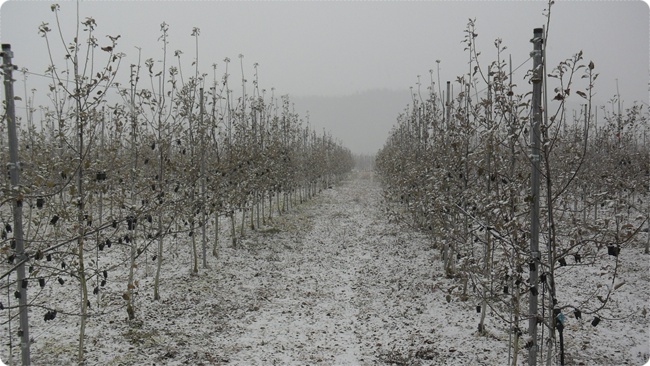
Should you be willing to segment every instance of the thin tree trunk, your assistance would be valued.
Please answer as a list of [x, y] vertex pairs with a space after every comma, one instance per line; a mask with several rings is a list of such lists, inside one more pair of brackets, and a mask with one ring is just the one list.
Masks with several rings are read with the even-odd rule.
[[256, 216], [257, 226], [259, 229], [260, 225], [260, 202], [263, 207], [263, 196], [261, 196], [258, 192], [256, 195]]
[[[260, 194], [261, 194], [260, 201], [261, 210], [262, 224], [265, 225], [266, 225], [265, 209], [265, 192], [263, 189]], [[258, 224], [259, 226], [259, 221]]]
[[[78, 193], [78, 216], [77, 220], [78, 226], [78, 254], [79, 268], [78, 272], [81, 288], [81, 312], [78, 357], [79, 362], [83, 362], [84, 352], [84, 346], [85, 330], [87, 319], [88, 295], [86, 279], [84, 255], [85, 219], [84, 211], [85, 209], [85, 195], [83, 182], [84, 164], [84, 122], [81, 117], [82, 113], [82, 106], [80, 96], [76, 97], [77, 118], [79, 158], [78, 177], [77, 187]], [[74, 61], [75, 75], [78, 75], [78, 62], [76, 52]], [[79, 91], [80, 86], [78, 78], [76, 78], [76, 86]]]
[[231, 223], [231, 236], [232, 244], [233, 248], [237, 248], [236, 228], [235, 221], [235, 213], [233, 209], [230, 213]]
[[246, 208], [244, 207], [242, 207], [242, 219], [240, 233], [241, 237], [244, 237], [245, 235], [246, 214]]
[[512, 347], [513, 347], [513, 353], [512, 366], [517, 366], [518, 353], [519, 347], [519, 341], [520, 339], [518, 330], [519, 318], [520, 314], [519, 303], [519, 296], [518, 289], [513, 286], [512, 292], [513, 292], [514, 321], [515, 328], [514, 335], [514, 339]]
[[255, 230], [255, 213], [256, 199], [254, 193], [253, 196], [251, 203], [250, 225], [251, 230]]
[[[196, 236], [194, 231], [195, 227], [195, 223], [194, 218], [190, 218], [190, 230], [192, 246], [193, 260], [193, 264], [192, 273], [197, 274], [198, 272], [198, 253], [196, 240]], [[190, 214], [192, 215], [195, 213], [193, 212]], [[192, 199], [192, 202], [194, 202], [194, 199]], [[193, 193], [192, 196], [194, 196]]]
[[219, 212], [215, 207], [214, 218], [215, 222], [214, 229], [214, 234], [213, 251], [212, 253], [214, 257], [218, 258], [219, 235]]

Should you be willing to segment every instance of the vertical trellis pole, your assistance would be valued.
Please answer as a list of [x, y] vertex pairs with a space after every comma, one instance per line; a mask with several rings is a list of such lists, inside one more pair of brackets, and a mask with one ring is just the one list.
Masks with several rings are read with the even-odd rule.
[[541, 106], [543, 71], [542, 62], [543, 28], [534, 28], [534, 36], [531, 41], [534, 45], [534, 49], [531, 54], [533, 58], [533, 72], [531, 81], [533, 82], [532, 103], [531, 136], [531, 163], [532, 167], [531, 178], [531, 189], [532, 203], [531, 214], [530, 263], [529, 267], [530, 273], [529, 315], [529, 334], [532, 344], [530, 344], [528, 365], [531, 366], [536, 366], [536, 356], [538, 347], [537, 343], [538, 281], [538, 272], [540, 265], [539, 238], [539, 214], [540, 208], [539, 204], [540, 188], [540, 127], [542, 116]]
[[13, 54], [10, 44], [2, 44], [2, 51], [5, 93], [6, 107], [6, 112], [9, 152], [9, 162], [7, 166], [14, 198], [12, 204], [14, 223], [14, 240], [16, 244], [16, 258], [18, 262], [17, 275], [17, 291], [19, 294], [19, 319], [20, 323], [19, 334], [21, 341], [21, 359], [23, 365], [30, 365], [29, 321], [28, 320], [27, 297], [27, 285], [25, 273], [25, 262], [29, 259], [25, 254], [23, 238], [22, 217], [22, 197], [19, 189], [20, 183], [20, 176], [18, 156], [18, 143], [15, 119], [14, 95], [12, 73], [16, 68], [12, 63]]
[[205, 151], [205, 137], [204, 114], [204, 89], [200, 87], [200, 97], [199, 104], [200, 110], [199, 123], [201, 156], [200, 171], [201, 183], [202, 205], [202, 265], [204, 269], [208, 268], [207, 259], [207, 242], [206, 233], [207, 215], [206, 211], [208, 206], [206, 194], [206, 173], [205, 158], [206, 160]]
[[451, 82], [447, 80], [446, 98], [447, 100], [445, 106], [446, 117], [447, 129], [448, 130], [450, 129], [451, 121]]
[[[646, 227], [646, 238], [644, 254], [650, 254], [650, 200], [646, 200], [646, 218], [647, 222]], [[643, 127], [643, 150], [646, 154], [646, 159], [648, 158], [647, 153], [648, 155], [648, 145], [646, 145], [647, 141], [648, 129], [648, 124], [646, 123]], [[598, 133], [598, 129], [596, 129], [596, 133]], [[648, 191], [650, 191], [650, 187], [648, 187]]]

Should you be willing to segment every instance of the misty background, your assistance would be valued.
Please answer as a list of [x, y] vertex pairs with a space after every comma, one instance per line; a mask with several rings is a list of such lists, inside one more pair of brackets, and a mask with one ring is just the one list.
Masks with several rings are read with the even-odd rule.
[[[502, 57], [511, 56], [519, 93], [525, 93], [529, 88], [523, 78], [532, 63], [529, 58], [533, 28], [545, 26], [548, 3], [544, 1], [436, 1], [346, 2], [166, 1], [60, 1], [60, 20], [67, 43], [73, 39], [78, 7], [80, 20], [91, 17], [98, 23], [95, 33], [101, 47], [110, 43], [106, 35], [120, 35], [117, 50], [126, 54], [117, 81], [128, 85], [129, 65], [137, 63], [139, 47], [143, 59], [161, 60], [160, 23], [169, 23], [168, 57], [172, 59], [174, 50], [183, 50], [184, 72], [189, 75], [196, 50], [191, 32], [194, 27], [200, 28], [198, 65], [211, 79], [213, 63], [219, 78], [224, 71], [224, 58], [232, 59], [228, 70], [233, 84], [242, 79], [238, 55], [243, 54], [244, 72], [249, 84], [253, 78], [253, 63], [259, 63], [259, 86], [269, 91], [273, 88], [276, 96], [289, 94], [295, 110], [317, 131], [326, 130], [357, 154], [373, 154], [382, 147], [397, 117], [412, 99], [411, 90], [421, 76], [424, 94], [432, 76], [443, 85], [468, 72], [468, 55], [462, 40], [469, 19], [476, 19], [477, 47], [481, 52], [479, 60], [485, 67], [496, 58], [495, 39], [500, 38], [507, 48]], [[596, 83], [596, 103], [603, 106], [616, 95], [618, 87], [625, 106], [637, 101], [648, 104], [649, 66], [649, 7], [643, 1], [605, 2], [561, 1], [552, 6], [547, 53], [549, 68], [582, 50], [586, 61], [593, 60], [600, 75]], [[12, 44], [16, 66], [30, 70], [25, 82], [21, 73], [15, 73], [16, 95], [23, 96], [25, 90], [35, 89], [34, 106], [48, 105], [47, 78], [42, 76], [50, 62], [45, 42], [37, 29], [44, 21], [56, 30], [56, 20], [50, 8], [54, 2], [10, 0], [3, 3], [0, 12], [0, 41]], [[54, 63], [63, 64], [62, 44], [54, 42]], [[25, 106], [17, 103], [17, 115], [25, 114]]]

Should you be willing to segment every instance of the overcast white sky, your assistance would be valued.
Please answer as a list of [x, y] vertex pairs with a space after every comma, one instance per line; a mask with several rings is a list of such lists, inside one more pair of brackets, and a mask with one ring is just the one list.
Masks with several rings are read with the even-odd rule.
[[[104, 35], [121, 35], [117, 48], [128, 55], [121, 70], [128, 75], [128, 64], [137, 62], [137, 47], [142, 47], [142, 58], [161, 59], [160, 24], [164, 21], [170, 25], [170, 51], [183, 50], [188, 72], [195, 51], [192, 27], [200, 27], [199, 62], [205, 72], [212, 74], [210, 65], [217, 62], [219, 76], [223, 71], [223, 58], [228, 57], [234, 61], [243, 53], [248, 80], [252, 79], [253, 63], [259, 63], [260, 86], [292, 97], [353, 95], [379, 89], [403, 92], [408, 102], [410, 86], [414, 86], [418, 75], [428, 78], [430, 68], [436, 70], [436, 60], [440, 60], [440, 76], [443, 83], [467, 72], [467, 56], [461, 43], [468, 18], [476, 18], [478, 47], [486, 64], [496, 58], [493, 43], [499, 36], [508, 47], [505, 56], [512, 55], [515, 66], [527, 61], [531, 47], [532, 30], [545, 24], [546, 1], [461, 1], [317, 2], [125, 1], [80, 1], [81, 18], [93, 17], [97, 22], [96, 34], [102, 46], [110, 43]], [[649, 51], [649, 7], [642, 1], [559, 1], [553, 6], [548, 45], [549, 64], [553, 65], [580, 50], [584, 51], [586, 60], [593, 60], [600, 75], [597, 84], [598, 97], [604, 102], [616, 94], [616, 78], [623, 99], [648, 101]], [[55, 23], [50, 7], [53, 2], [10, 0], [1, 5], [0, 38], [3, 43], [10, 43], [15, 53], [14, 64], [42, 74], [48, 63], [44, 41], [36, 31], [42, 22]], [[355, 152], [374, 152], [382, 146], [392, 123], [404, 106], [401, 100], [392, 115], [371, 113], [372, 106], [367, 106], [367, 119], [357, 111], [353, 121], [328, 121], [310, 110], [310, 120], [315, 127], [328, 129]], [[74, 35], [76, 1], [60, 1], [64, 32], [68, 40]], [[378, 130], [372, 138], [349, 131]], [[231, 68], [230, 72], [236, 80], [240, 78], [239, 69]], [[28, 88], [38, 85], [37, 77], [31, 76]], [[43, 90], [37, 103], [47, 103]], [[525, 66], [517, 72], [524, 74]]]

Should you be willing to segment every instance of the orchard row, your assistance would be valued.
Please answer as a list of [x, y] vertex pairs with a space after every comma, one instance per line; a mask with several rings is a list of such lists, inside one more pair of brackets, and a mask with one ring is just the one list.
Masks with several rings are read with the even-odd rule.
[[[126, 83], [118, 82], [124, 54], [118, 52], [118, 36], [109, 36], [110, 45], [100, 45], [95, 35], [96, 21], [87, 17], [71, 42], [44, 22], [39, 28], [52, 63], [47, 67], [49, 105], [34, 107], [32, 98], [25, 97], [26, 115], [19, 117], [20, 186], [12, 186], [8, 178], [3, 181], [3, 198], [0, 204], [2, 272], [4, 293], [11, 294], [3, 305], [5, 326], [17, 315], [13, 308], [56, 322], [57, 313], [80, 317], [78, 359], [83, 361], [86, 318], [107, 312], [105, 299], [112, 298], [106, 285], [115, 270], [127, 267], [128, 278], [119, 291], [121, 311], [132, 321], [139, 316], [134, 299], [139, 283], [136, 268], [151, 258], [156, 264], [154, 287], [137, 291], [152, 292], [155, 300], [161, 299], [160, 272], [173, 238], [183, 238], [193, 259], [190, 271], [198, 274], [201, 260], [203, 269], [208, 267], [208, 257], [219, 255], [220, 221], [229, 222], [229, 240], [235, 248], [244, 232], [271, 224], [272, 219], [325, 189], [353, 168], [352, 153], [327, 133], [317, 133], [294, 111], [288, 96], [276, 97], [274, 88], [269, 93], [258, 85], [258, 64], [254, 65], [252, 86], [245, 78], [243, 56], [239, 56], [241, 71], [240, 93], [235, 93], [226, 57], [222, 77], [217, 77], [217, 65], [213, 64], [211, 78], [198, 67], [199, 28], [192, 31], [197, 57], [191, 64], [190, 77], [184, 76], [182, 52], [176, 50], [172, 57], [167, 49], [168, 25], [162, 23], [160, 41], [162, 65], [150, 59], [130, 65]], [[76, 284], [77, 308], [64, 308], [48, 287], [65, 285], [70, 281]], [[24, 217], [23, 233], [24, 254], [16, 249], [15, 211]], [[4, 166], [8, 161], [6, 131], [2, 130], [0, 157]], [[23, 339], [28, 330], [23, 323], [10, 334]], [[24, 279], [13, 275], [21, 265], [27, 269]], [[30, 309], [17, 304], [25, 295]], [[51, 6], [58, 26], [59, 7]], [[97, 306], [91, 304], [91, 293], [98, 296]], [[33, 74], [23, 68], [23, 76]]]
[[[487, 335], [486, 312], [495, 312], [503, 332], [510, 335], [513, 365], [517, 364], [517, 355], [533, 344], [551, 345], [544, 357], [559, 358], [560, 350], [555, 347], [556, 330], [563, 325], [556, 318], [558, 314], [593, 317], [595, 323], [616, 311], [608, 301], [615, 287], [619, 253], [639, 244], [639, 233], [647, 222], [650, 152], [646, 137], [648, 110], [637, 104], [623, 111], [615, 98], [607, 107], [598, 108], [592, 105], [596, 76], [594, 62], [585, 62], [581, 51], [545, 73], [551, 82], [545, 89], [553, 91], [541, 126], [539, 243], [540, 253], [531, 253], [531, 177], [534, 158], [531, 153], [532, 97], [528, 89], [518, 93], [511, 64], [504, 62], [500, 40], [496, 40], [496, 60], [488, 65], [479, 63], [475, 43], [474, 23], [469, 21], [465, 41], [471, 73], [459, 77], [452, 87], [460, 91], [453, 95], [450, 82], [443, 97], [433, 81], [422, 94], [419, 82], [412, 103], [398, 119], [396, 125], [376, 159], [376, 168], [383, 180], [387, 199], [398, 204], [397, 214], [410, 224], [431, 234], [441, 251], [447, 276], [458, 279], [458, 287], [451, 289], [448, 301], [477, 299], [477, 310], [481, 315], [478, 327], [479, 334]], [[596, 287], [585, 289], [585, 294], [566, 293], [561, 283], [569, 276], [579, 276], [581, 266], [612, 259], [608, 280], [600, 280]], [[525, 336], [529, 319], [537, 319], [549, 329], [545, 339], [539, 334]], [[539, 313], [531, 314], [525, 303], [543, 293], [550, 294], [541, 299]], [[528, 271], [540, 272], [539, 283], [532, 283]], [[570, 102], [583, 107], [573, 113], [567, 109]]]

